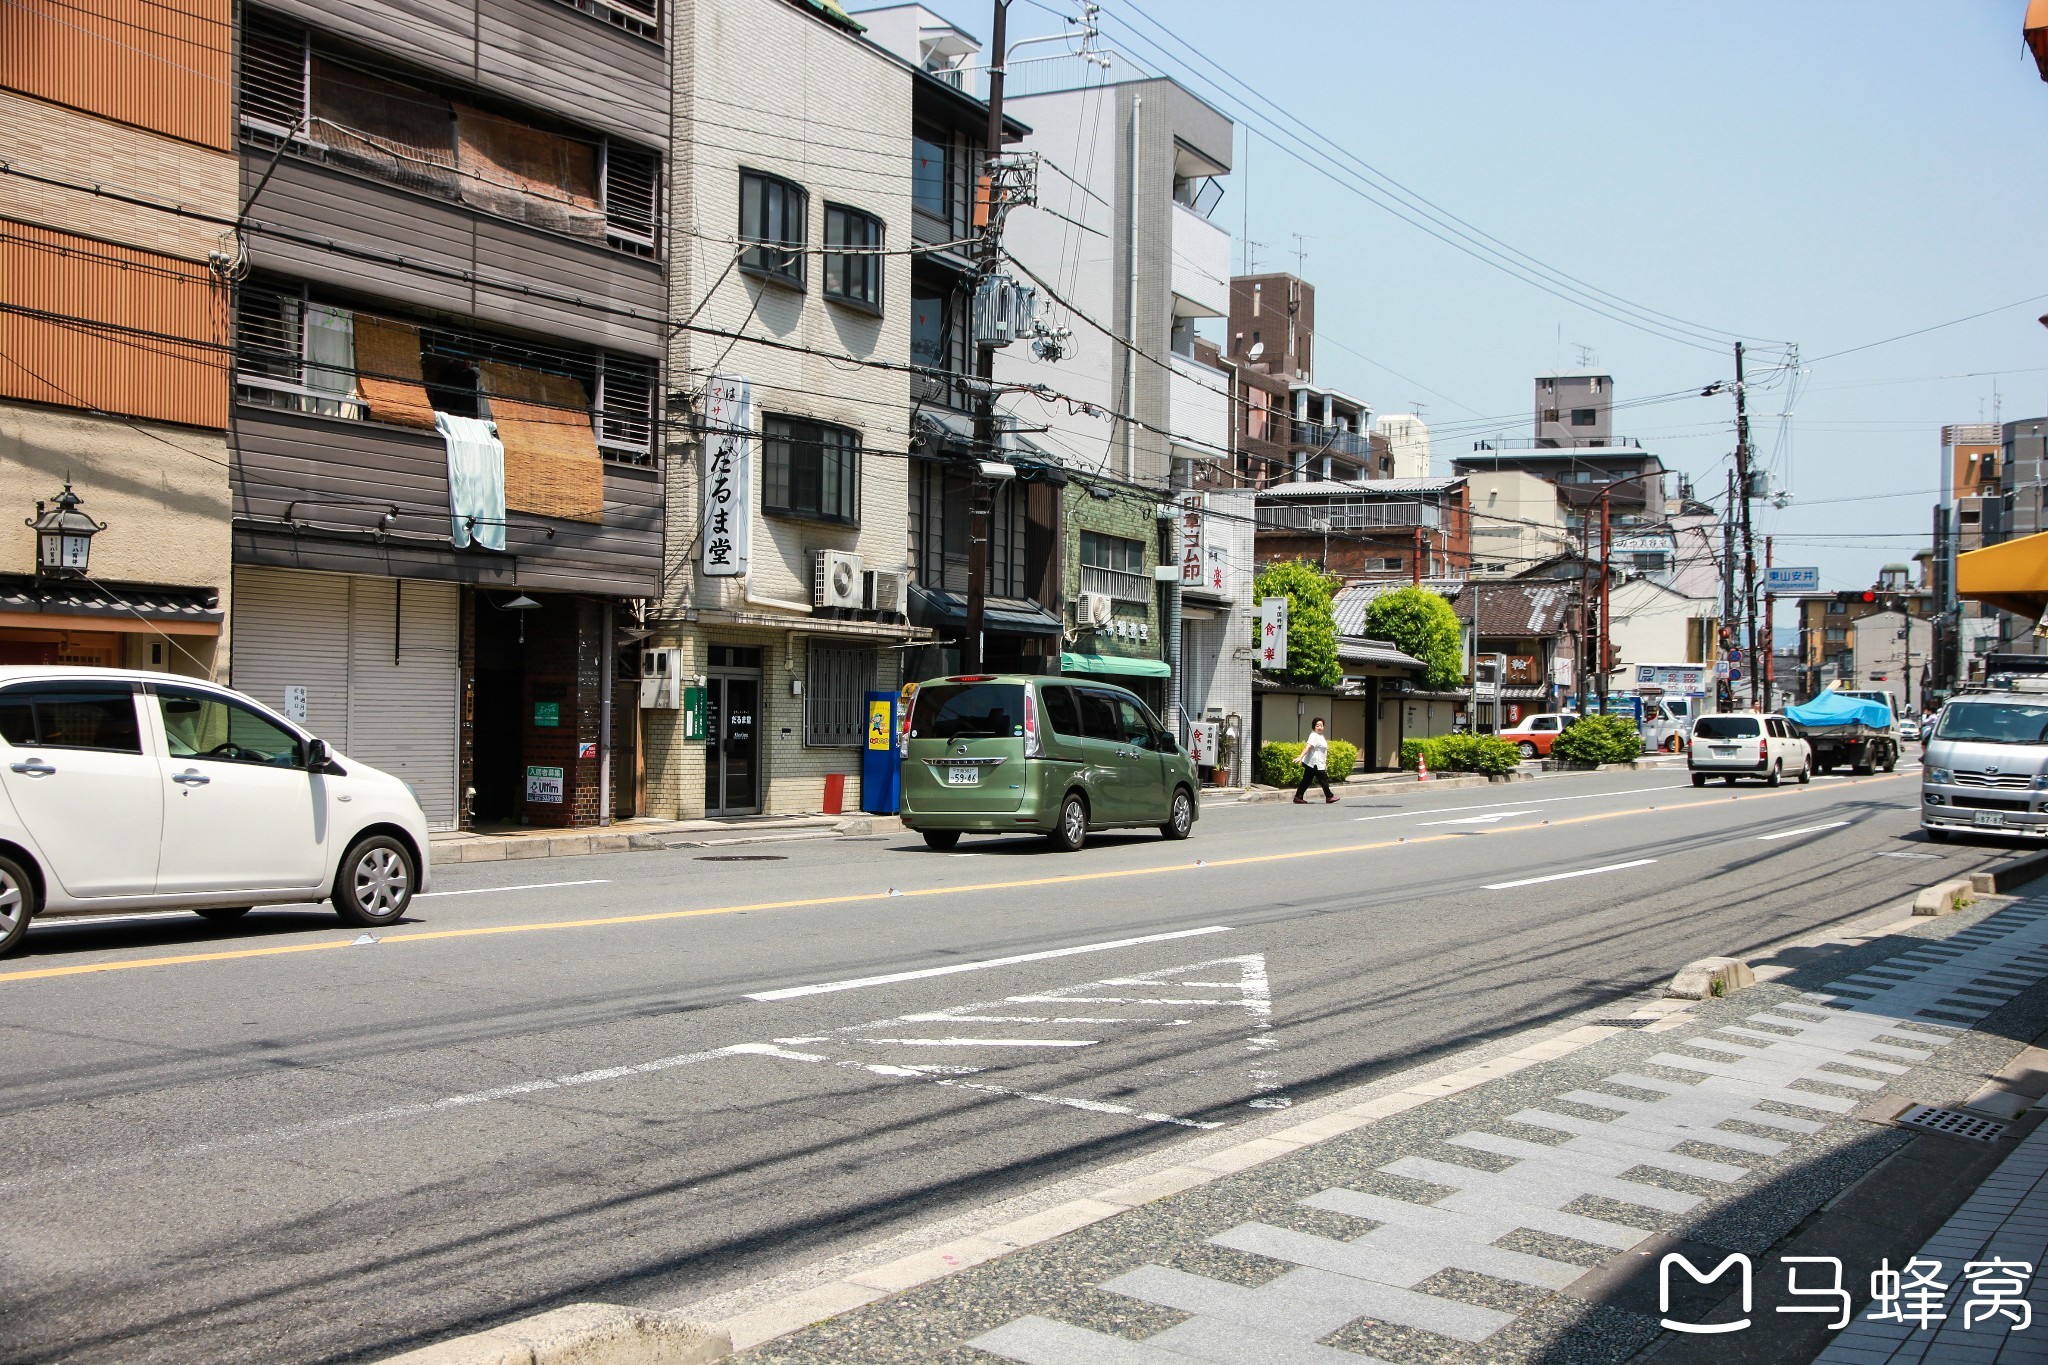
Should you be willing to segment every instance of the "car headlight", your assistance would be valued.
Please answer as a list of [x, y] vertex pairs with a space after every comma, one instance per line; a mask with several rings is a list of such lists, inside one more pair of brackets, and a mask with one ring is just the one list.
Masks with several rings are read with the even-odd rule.
[[2048, 790], [2048, 773], [2034, 775], [2030, 782], [2030, 789], [2037, 791]]
[[1949, 785], [1954, 782], [1953, 771], [1945, 768], [1931, 768], [1926, 771], [1925, 777], [1927, 782], [1937, 785]]

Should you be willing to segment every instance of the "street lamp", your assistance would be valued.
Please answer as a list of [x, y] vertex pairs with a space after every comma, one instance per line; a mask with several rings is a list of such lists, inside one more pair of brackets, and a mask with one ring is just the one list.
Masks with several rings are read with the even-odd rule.
[[39, 580], [87, 576], [92, 537], [107, 527], [78, 510], [82, 504], [67, 480], [62, 492], [53, 500], [54, 508], [41, 499], [36, 502], [36, 515], [23, 523], [35, 531], [37, 540], [36, 576]]

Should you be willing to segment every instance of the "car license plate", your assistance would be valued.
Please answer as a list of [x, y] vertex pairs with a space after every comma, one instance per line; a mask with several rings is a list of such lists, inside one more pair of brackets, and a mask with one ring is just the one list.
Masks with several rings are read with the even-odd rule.
[[1733, 756], [1738, 752], [1734, 746], [1714, 745], [1709, 748], [1715, 756]]
[[1974, 825], [1978, 827], [2004, 827], [2007, 822], [2006, 813], [1999, 811], [1979, 811], [1974, 813], [1973, 820]]
[[979, 777], [979, 768], [975, 766], [949, 766], [946, 770], [946, 785], [978, 785]]

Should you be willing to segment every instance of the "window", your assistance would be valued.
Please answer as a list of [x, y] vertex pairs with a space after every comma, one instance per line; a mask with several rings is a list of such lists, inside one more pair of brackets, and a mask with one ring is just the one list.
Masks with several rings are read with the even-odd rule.
[[806, 192], [792, 182], [755, 172], [741, 172], [740, 222], [739, 235], [743, 241], [762, 243], [741, 254], [741, 269], [803, 287], [805, 279], [804, 256], [807, 204]]
[[1016, 684], [928, 684], [919, 689], [912, 709], [911, 738], [934, 738], [947, 741], [977, 738], [1009, 738], [1021, 733], [1023, 724], [1024, 688]]
[[1061, 686], [1041, 686], [1039, 692], [1047, 723], [1054, 734], [1069, 738], [1079, 738], [1083, 736], [1079, 714], [1072, 690]]
[[763, 509], [766, 513], [851, 524], [858, 522], [859, 435], [849, 429], [788, 417], [768, 416], [763, 419], [763, 446], [765, 470]]
[[[879, 253], [884, 244], [884, 225], [873, 215], [843, 206], [828, 204], [825, 209], [824, 291], [827, 296], [880, 311], [882, 306], [881, 281], [883, 260]], [[836, 247], [859, 248], [851, 251], [837, 252], [828, 249]]]
[[1847, 629], [1843, 627], [1827, 627], [1825, 633], [1825, 641], [1829, 644], [1842, 644], [1847, 642]]
[[601, 195], [606, 217], [608, 235], [613, 244], [652, 255], [657, 246], [656, 233], [660, 220], [661, 163], [658, 154], [607, 140], [603, 146]]
[[1554, 408], [1544, 408], [1541, 420], [1546, 423], [1557, 423], [1560, 419], [1560, 413], [1558, 409]]
[[1128, 698], [1116, 698], [1122, 741], [1135, 748], [1150, 751], [1160, 748], [1158, 732], [1143, 708]]
[[1124, 738], [1115, 699], [1111, 694], [1090, 690], [1077, 690], [1083, 730], [1087, 738], [1122, 744]]
[[917, 135], [913, 140], [913, 207], [919, 212], [950, 222], [952, 206], [950, 149], [943, 142]]
[[1694, 724], [1694, 739], [1719, 740], [1758, 738], [1763, 731], [1758, 717], [1738, 715], [1713, 715], [1700, 717]]
[[193, 758], [281, 767], [301, 767], [303, 760], [298, 737], [245, 705], [208, 693], [165, 686], [156, 690], [157, 700], [161, 712], [169, 755], [175, 758]]
[[50, 684], [0, 693], [0, 738], [17, 747], [68, 748], [140, 754], [142, 749], [133, 690], [123, 683]]
[[877, 658], [873, 650], [837, 648], [815, 642], [810, 645], [804, 705], [806, 747], [860, 748], [866, 741], [866, 692], [874, 685]]
[[1571, 425], [1578, 427], [1589, 427], [1597, 424], [1597, 410], [1588, 408], [1576, 408], [1571, 411]]
[[1143, 542], [1084, 530], [1081, 539], [1081, 591], [1107, 594], [1114, 600], [1149, 605], [1152, 595], [1151, 583], [1145, 572]]
[[1831, 600], [1827, 605], [1827, 614], [1834, 615], [1846, 613], [1846, 603], [1839, 600]]

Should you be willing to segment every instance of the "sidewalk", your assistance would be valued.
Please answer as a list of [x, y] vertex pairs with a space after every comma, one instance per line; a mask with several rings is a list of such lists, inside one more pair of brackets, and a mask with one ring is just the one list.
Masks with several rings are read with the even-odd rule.
[[[1963, 1262], [1989, 1249], [2038, 1265], [2048, 1253], [2048, 1137], [2031, 1105], [2048, 1086], [2048, 1055], [2025, 1047], [2048, 1028], [2048, 899], [1989, 899], [1956, 916], [1903, 922], [1868, 940], [1784, 952], [1755, 988], [1693, 1004], [1658, 1001], [1391, 1091], [1371, 1087], [1291, 1110], [1292, 1125], [1220, 1148], [1197, 1138], [1181, 1157], [1052, 1208], [881, 1264], [844, 1260], [808, 1289], [787, 1282], [693, 1306], [691, 1315], [724, 1322], [749, 1364], [1005, 1359], [1029, 1365], [1345, 1365], [1455, 1361], [1781, 1361], [1849, 1362], [2048, 1359], [2048, 1320], [2009, 1333], [2010, 1317], [1963, 1326]], [[1836, 1256], [1841, 1288], [1864, 1314], [1880, 1263], [1900, 1270], [1916, 1253], [1944, 1260], [1948, 1318], [1926, 1331], [1858, 1321], [1830, 1347], [1831, 1299], [1788, 1296], [1784, 1255]], [[1706, 1279], [1731, 1256], [1749, 1258], [1756, 1292], [1738, 1294], [1733, 1270], [1703, 1286], [1665, 1268], [1675, 1252]], [[1932, 1115], [1933, 1128], [1899, 1123], [1911, 1106], [1968, 1104], [1986, 1111]], [[1826, 1284], [1825, 1264], [1813, 1263], [1797, 1284]], [[1664, 1319], [1724, 1334], [1666, 1330]]]

